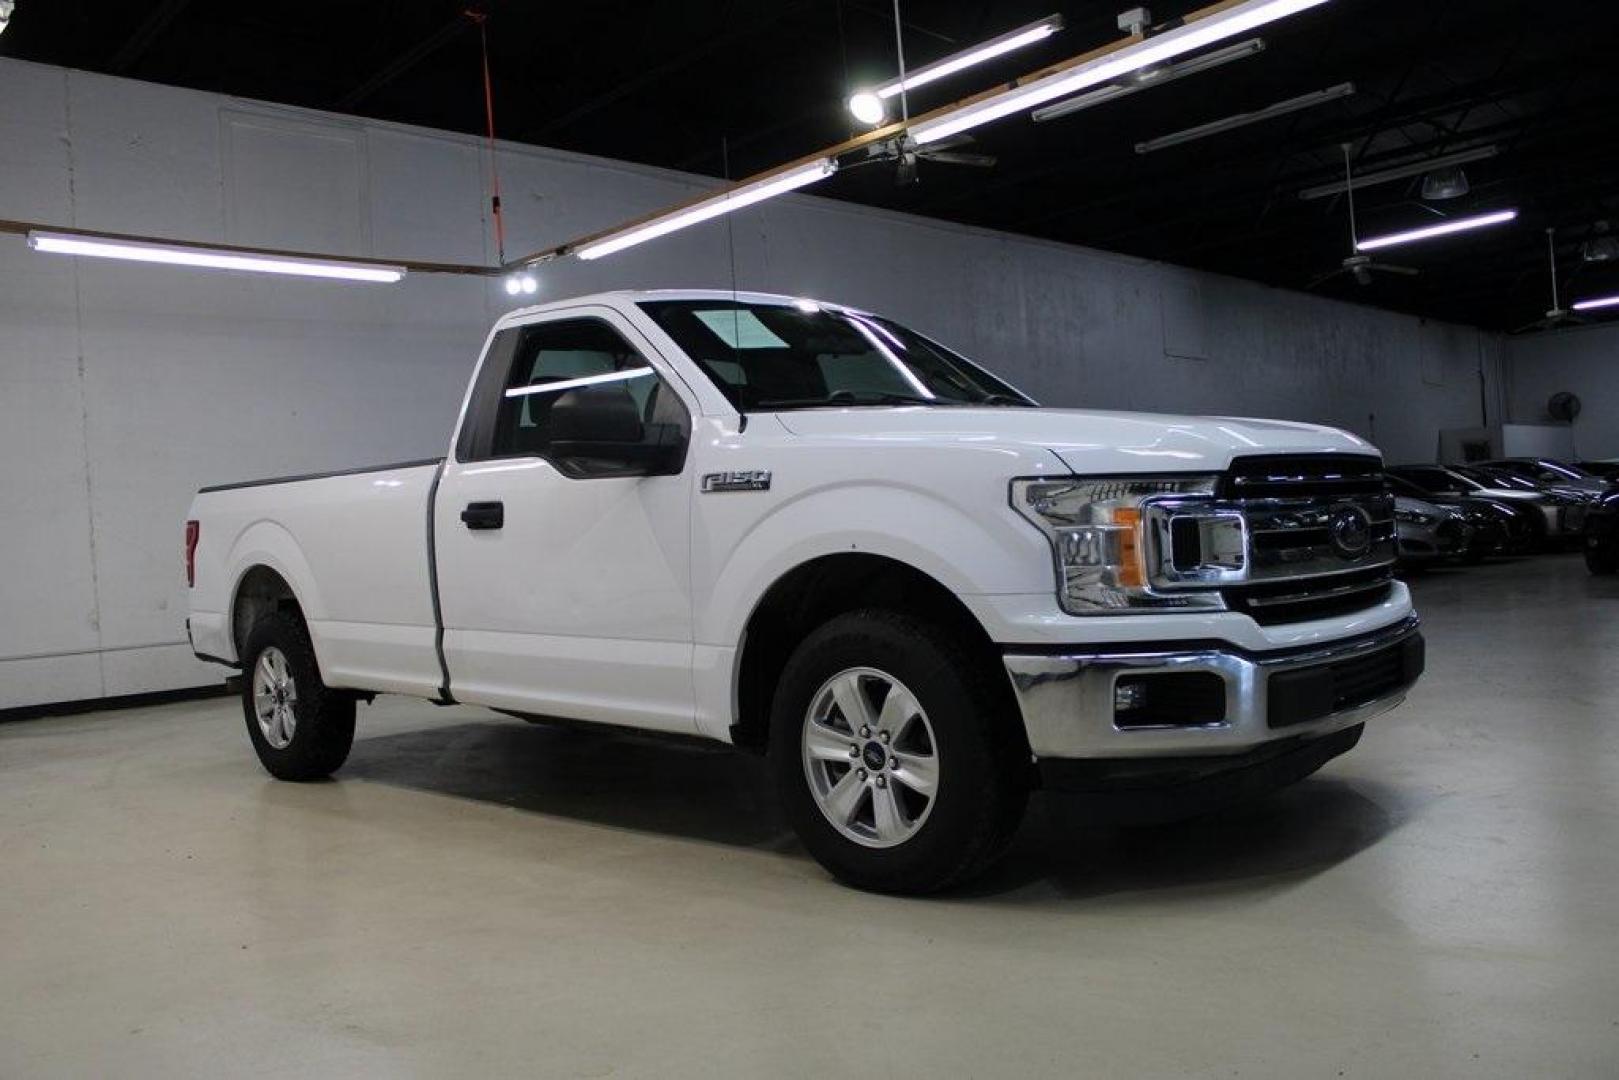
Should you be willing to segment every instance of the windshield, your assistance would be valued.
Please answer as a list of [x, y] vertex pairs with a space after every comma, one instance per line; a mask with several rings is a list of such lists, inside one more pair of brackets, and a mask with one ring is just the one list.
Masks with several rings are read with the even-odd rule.
[[1033, 402], [977, 366], [937, 344], [884, 318], [810, 304], [685, 299], [641, 302], [640, 307], [680, 346], [740, 411], [779, 411], [809, 408], [909, 404], [940, 406], [979, 405], [1031, 406]]
[[1503, 490], [1513, 490], [1535, 492], [1541, 490], [1537, 484], [1518, 476], [1493, 469], [1474, 467], [1458, 467], [1457, 471], [1483, 485]]
[[1593, 478], [1593, 474], [1576, 466], [1546, 459], [1542, 459], [1538, 464], [1545, 470], [1569, 480], [1585, 480]]
[[1397, 476], [1415, 485], [1428, 494], [1451, 494], [1460, 495], [1469, 493], [1473, 488], [1446, 470], [1438, 467], [1403, 467], [1397, 470]]

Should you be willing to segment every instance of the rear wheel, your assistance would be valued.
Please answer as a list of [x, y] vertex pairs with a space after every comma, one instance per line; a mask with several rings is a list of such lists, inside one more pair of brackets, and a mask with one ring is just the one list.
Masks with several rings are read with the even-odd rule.
[[302, 781], [324, 778], [342, 765], [351, 748], [355, 724], [355, 700], [324, 685], [305, 624], [294, 615], [279, 610], [261, 616], [249, 631], [243, 649], [243, 706], [248, 733], [264, 769], [281, 780]]
[[940, 890], [980, 872], [1001, 853], [1021, 818], [1028, 791], [1028, 756], [1005, 690], [994, 682], [992, 669], [940, 628], [903, 614], [870, 609], [838, 617], [811, 633], [789, 659], [775, 695], [770, 742], [772, 765], [787, 815], [808, 851], [837, 878], [856, 887], [896, 893], [924, 893]]

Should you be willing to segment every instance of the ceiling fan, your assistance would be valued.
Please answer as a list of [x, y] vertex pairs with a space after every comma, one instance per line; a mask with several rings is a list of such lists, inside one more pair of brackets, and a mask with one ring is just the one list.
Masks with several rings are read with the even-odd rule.
[[1513, 330], [1512, 334], [1520, 334], [1538, 330], [1551, 330], [1566, 325], [1583, 325], [1588, 321], [1561, 305], [1559, 297], [1555, 243], [1555, 228], [1546, 228], [1551, 284], [1551, 306], [1542, 318]]
[[1360, 253], [1355, 208], [1353, 176], [1349, 142], [1340, 145], [1344, 157], [1347, 201], [1351, 244], [1351, 254], [1343, 260], [1338, 268], [1316, 278], [1306, 287], [1313, 289], [1343, 274], [1348, 274], [1361, 286], [1371, 285], [1375, 273], [1386, 273], [1407, 276], [1414, 276], [1421, 272], [1415, 268], [1380, 262], [1368, 255]]
[[995, 167], [998, 159], [993, 155], [963, 150], [974, 143], [973, 136], [966, 134], [950, 136], [920, 146], [906, 133], [896, 137], [869, 145], [866, 149], [869, 160], [891, 160], [896, 163], [895, 186], [905, 186], [917, 182], [920, 161], [935, 163], [983, 168]]

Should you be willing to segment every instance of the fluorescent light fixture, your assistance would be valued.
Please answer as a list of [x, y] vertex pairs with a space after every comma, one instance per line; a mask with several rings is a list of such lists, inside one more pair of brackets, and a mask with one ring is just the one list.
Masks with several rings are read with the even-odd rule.
[[1151, 71], [1139, 71], [1128, 81], [1100, 88], [1031, 112], [1031, 119], [1037, 122], [1048, 121], [1144, 90], [1163, 85], [1264, 51], [1266, 42], [1261, 38], [1254, 38]]
[[507, 389], [504, 393], [504, 397], [509, 399], [544, 393], [556, 393], [578, 388], [629, 380], [649, 376], [654, 373], [650, 366], [625, 370]]
[[1434, 225], [1359, 241], [1356, 246], [1359, 252], [1373, 251], [1509, 222], [1517, 218], [1518, 212], [1515, 208], [1466, 218], [1456, 219]]
[[822, 158], [813, 162], [719, 194], [691, 205], [581, 244], [572, 252], [584, 260], [596, 259], [808, 185], [832, 175], [837, 169], [837, 162], [830, 158]]
[[[1386, 169], [1354, 174], [1354, 186], [1357, 190], [1367, 187], [1426, 174], [1434, 170], [1471, 163], [1497, 156], [1501, 150], [1495, 144], [1425, 159]], [[1340, 180], [1304, 189], [1299, 192], [1299, 199], [1310, 200], [1343, 194], [1346, 190], [1345, 181]]]
[[880, 99], [886, 100], [896, 96], [903, 90], [908, 92], [976, 65], [1045, 39], [1062, 28], [1063, 22], [1061, 14], [1054, 14], [1005, 33], [973, 47], [905, 73], [902, 79], [896, 79], [871, 91]]
[[1572, 309], [1577, 312], [1581, 312], [1614, 307], [1619, 307], [1619, 295], [1609, 296], [1580, 301], [1573, 304]]
[[160, 264], [364, 282], [393, 283], [402, 279], [406, 272], [403, 267], [280, 256], [241, 254], [226, 250], [122, 240], [103, 240], [87, 236], [33, 231], [28, 234], [28, 245], [36, 251], [89, 257], [106, 258]]
[[910, 128], [910, 135], [920, 144], [929, 143], [1032, 107], [1112, 81], [1155, 64], [1159, 64], [1322, 4], [1328, 0], [1248, 0], [1091, 60], [1001, 92], [974, 103], [945, 112]]
[[1235, 115], [1139, 143], [1135, 146], [1137, 154], [1145, 154], [1266, 121], [1350, 96], [1356, 92], [1353, 82], [1347, 82], [1276, 103], [1255, 111]]

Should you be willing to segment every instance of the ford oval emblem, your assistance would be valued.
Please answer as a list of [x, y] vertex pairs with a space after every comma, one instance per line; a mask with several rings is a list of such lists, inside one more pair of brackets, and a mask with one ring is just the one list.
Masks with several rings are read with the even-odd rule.
[[1343, 504], [1331, 509], [1328, 524], [1328, 530], [1330, 542], [1335, 551], [1347, 561], [1362, 558], [1370, 550], [1372, 542], [1371, 517], [1364, 508], [1353, 504]]

